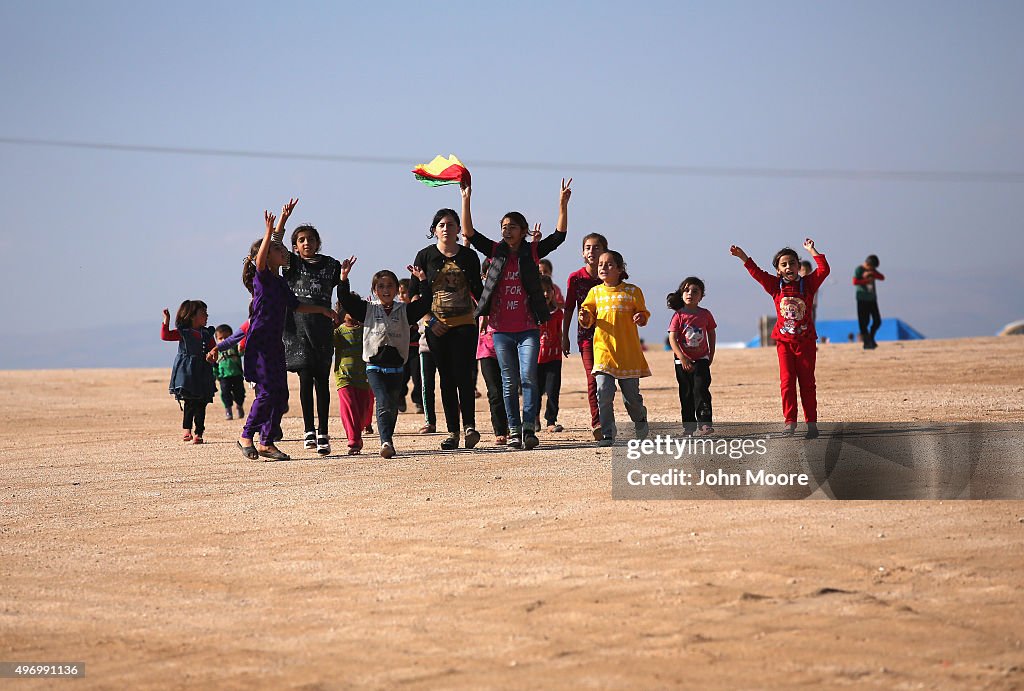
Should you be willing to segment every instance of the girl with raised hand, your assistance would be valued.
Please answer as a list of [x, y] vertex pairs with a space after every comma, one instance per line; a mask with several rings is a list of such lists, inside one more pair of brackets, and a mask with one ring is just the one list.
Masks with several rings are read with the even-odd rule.
[[[288, 398], [285, 351], [282, 338], [285, 317], [289, 309], [302, 314], [319, 314], [332, 321], [337, 319], [336, 313], [329, 308], [310, 304], [301, 304], [289, 288], [287, 281], [278, 272], [287, 259], [287, 252], [281, 244], [272, 240], [275, 218], [269, 211], [265, 211], [265, 236], [251, 246], [249, 260], [243, 265], [242, 282], [253, 295], [250, 311], [250, 326], [246, 342], [246, 353], [243, 364], [245, 379], [255, 384], [256, 394], [238, 442], [242, 454], [253, 460], [262, 457], [272, 460], [289, 460], [290, 456], [282, 452], [275, 446], [273, 433], [280, 430], [281, 419], [287, 408]], [[258, 450], [253, 444], [253, 436], [259, 429], [261, 442]]]
[[179, 347], [172, 368], [169, 390], [183, 408], [183, 441], [195, 444], [204, 444], [206, 406], [213, 400], [216, 389], [212, 365], [205, 358], [206, 351], [214, 345], [213, 331], [207, 327], [208, 313], [206, 304], [199, 300], [185, 300], [180, 305], [175, 318], [175, 329], [169, 329], [170, 313], [164, 308], [160, 339], [167, 341], [178, 341]]
[[[333, 336], [336, 324], [319, 313], [301, 313], [289, 313], [283, 333], [286, 356], [287, 369], [298, 373], [300, 385], [300, 401], [304, 424], [304, 446], [322, 455], [330, 454], [331, 450], [328, 428], [331, 400], [331, 364], [334, 351]], [[319, 232], [311, 223], [296, 226], [289, 239], [292, 251], [286, 254], [283, 276], [300, 304], [331, 308], [334, 288], [340, 281], [340, 263], [335, 258], [321, 253], [322, 243]], [[283, 238], [286, 223], [299, 199], [291, 199], [282, 208], [274, 237]]]
[[780, 379], [784, 425], [782, 436], [793, 436], [797, 422], [797, 387], [799, 386], [805, 421], [807, 425], [806, 439], [818, 438], [815, 371], [816, 357], [816, 334], [812, 311], [814, 297], [831, 270], [824, 255], [817, 251], [812, 239], [806, 238], [804, 246], [818, 264], [816, 270], [809, 275], [799, 276], [800, 260], [795, 250], [786, 246], [775, 254], [772, 264], [776, 270], [775, 276], [763, 270], [738, 246], [732, 245], [729, 252], [741, 260], [748, 272], [773, 299], [777, 314], [777, 322], [771, 334], [776, 343], [780, 369]]
[[[378, 300], [370, 302], [361, 299], [350, 292], [348, 276], [358, 258], [352, 256], [341, 262], [340, 270], [339, 301], [345, 311], [354, 320], [363, 324], [363, 359], [366, 363], [366, 374], [376, 402], [376, 413], [381, 444], [380, 456], [388, 459], [395, 455], [393, 437], [398, 415], [398, 398], [401, 394], [404, 378], [404, 366], [409, 354], [410, 326], [425, 315], [430, 308], [432, 295], [429, 282], [422, 284], [421, 299], [408, 303], [396, 299], [398, 292], [398, 278], [391, 270], [376, 271], [371, 281], [371, 291]], [[426, 281], [426, 274], [417, 266], [409, 265], [406, 269], [422, 283]]]
[[[532, 449], [539, 444], [535, 429], [539, 405], [537, 370], [539, 343], [539, 325], [552, 318], [540, 282], [539, 259], [549, 254], [565, 240], [567, 228], [567, 208], [571, 193], [571, 177], [567, 182], [563, 177], [559, 199], [559, 211], [555, 232], [537, 242], [525, 241], [530, 226], [522, 213], [515, 211], [505, 214], [500, 221], [501, 240], [496, 242], [477, 232], [473, 226], [471, 208], [471, 187], [462, 185], [462, 231], [473, 247], [491, 260], [475, 316], [487, 316], [493, 331], [494, 348], [501, 368], [503, 395], [509, 426], [509, 447]], [[520, 411], [518, 391], [521, 384], [523, 393], [523, 407]]]

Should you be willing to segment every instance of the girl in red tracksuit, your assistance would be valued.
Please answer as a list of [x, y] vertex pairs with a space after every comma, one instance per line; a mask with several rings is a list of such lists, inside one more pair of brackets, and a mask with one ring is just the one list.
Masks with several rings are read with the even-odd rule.
[[806, 438], [813, 439], [818, 436], [815, 379], [816, 335], [812, 312], [814, 297], [830, 270], [824, 255], [817, 252], [812, 239], [807, 238], [803, 246], [815, 260], [818, 269], [802, 278], [799, 274], [800, 260], [795, 250], [786, 246], [775, 254], [773, 261], [777, 274], [773, 275], [763, 270], [738, 246], [731, 245], [730, 253], [742, 260], [749, 273], [773, 298], [776, 307], [777, 321], [771, 337], [775, 340], [779, 359], [782, 402], [785, 424], [783, 435], [790, 436], [794, 435], [797, 419], [797, 384], [799, 388], [807, 429]]

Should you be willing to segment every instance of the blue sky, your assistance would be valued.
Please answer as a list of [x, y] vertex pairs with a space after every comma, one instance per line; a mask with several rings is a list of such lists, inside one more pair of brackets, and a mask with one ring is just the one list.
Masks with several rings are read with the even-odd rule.
[[[0, 304], [10, 322], [0, 335], [0, 368], [164, 365], [173, 358], [173, 346], [158, 341], [160, 311], [191, 297], [209, 302], [212, 322], [239, 322], [248, 301], [239, 279], [242, 256], [261, 231], [262, 211], [297, 195], [301, 200], [292, 220], [318, 225], [328, 254], [361, 257], [353, 278], [358, 289], [375, 269], [404, 267], [427, 242], [425, 231], [435, 209], [459, 203], [455, 188], [428, 189], [414, 182], [409, 168], [438, 154], [457, 153], [474, 173], [474, 217], [479, 230], [496, 234], [499, 216], [513, 208], [553, 229], [561, 175], [575, 177], [567, 242], [552, 257], [559, 280], [580, 265], [579, 240], [587, 231], [603, 232], [624, 255], [655, 316], [642, 335], [659, 342], [670, 317], [663, 298], [687, 274], [703, 276], [722, 341], [747, 340], [772, 304], [727, 250], [737, 242], [764, 267], [778, 248], [812, 235], [834, 268], [821, 296], [820, 318], [853, 318], [852, 269], [869, 253], [879, 254], [888, 279], [879, 292], [883, 316], [900, 317], [930, 337], [985, 335], [1024, 315], [1021, 221], [1024, 216], [1024, 71], [1024, 4], [1017, 2], [839, 2], [301, 3], [9, 2], [0, 4], [5, 40], [1, 45], [0, 191], [5, 219], [0, 234], [9, 279]], [[54, 140], [178, 148], [362, 156], [408, 163], [356, 163], [30, 146], [9, 140]], [[887, 175], [794, 177], [787, 170], [982, 172], [952, 180]], [[727, 169], [732, 175], [605, 173], [585, 164], [673, 166]], [[474, 165], [474, 161], [565, 163], [551, 168]]]

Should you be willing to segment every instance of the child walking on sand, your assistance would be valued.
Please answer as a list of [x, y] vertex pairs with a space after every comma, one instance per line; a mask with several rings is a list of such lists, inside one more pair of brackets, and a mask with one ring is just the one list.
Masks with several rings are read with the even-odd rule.
[[[334, 331], [335, 358], [334, 375], [338, 393], [340, 417], [348, 440], [348, 455], [359, 454], [363, 446], [362, 433], [363, 429], [370, 424], [373, 412], [374, 398], [368, 382], [365, 363], [362, 358], [363, 342], [363, 325], [352, 318], [351, 314], [346, 313], [343, 322]], [[336, 311], [340, 314], [344, 312], [340, 302], [336, 305]], [[354, 298], [359, 298], [358, 294], [353, 294]]]
[[[371, 281], [371, 289], [377, 300], [371, 303], [361, 299], [350, 292], [348, 276], [357, 259], [353, 256], [341, 262], [340, 302], [346, 313], [364, 325], [362, 355], [365, 362], [368, 381], [376, 402], [376, 414], [381, 445], [380, 454], [382, 458], [392, 458], [395, 454], [393, 439], [398, 413], [398, 398], [403, 387], [405, 362], [409, 356], [410, 326], [424, 316], [431, 307], [431, 287], [428, 281], [421, 286], [421, 299], [408, 303], [398, 301], [398, 278], [391, 270], [382, 270], [375, 273]], [[425, 281], [425, 274], [421, 268], [410, 265], [406, 268], [421, 281]]]
[[[542, 273], [540, 279], [543, 292], [552, 316], [549, 321], [541, 325], [540, 334], [540, 344], [538, 358], [538, 388], [540, 397], [547, 396], [547, 404], [544, 409], [544, 417], [547, 432], [552, 433], [563, 432], [563, 427], [557, 422], [561, 384], [562, 358], [561, 340], [563, 316], [563, 311], [557, 303], [556, 288], [550, 276]], [[538, 416], [541, 411], [538, 399]]]
[[[554, 233], [536, 243], [524, 241], [530, 228], [522, 213], [515, 211], [505, 214], [500, 221], [502, 236], [500, 243], [490, 240], [475, 230], [471, 210], [471, 188], [465, 184], [462, 188], [462, 231], [476, 250], [491, 259], [475, 315], [489, 317], [495, 350], [501, 369], [504, 402], [510, 431], [508, 446], [514, 449], [534, 449], [539, 443], [535, 428], [538, 415], [537, 364], [539, 345], [539, 325], [550, 320], [550, 311], [540, 286], [540, 273], [537, 262], [564, 242], [567, 230], [567, 212], [572, 180], [562, 178], [558, 216]], [[522, 385], [523, 407], [519, 408], [519, 390]]]
[[[269, 211], [265, 211], [265, 233], [263, 238], [252, 245], [242, 273], [242, 282], [253, 295], [243, 370], [245, 379], [255, 384], [256, 394], [237, 445], [243, 455], [253, 461], [261, 457], [271, 460], [289, 460], [290, 456], [276, 448], [274, 432], [280, 430], [281, 419], [288, 406], [288, 392], [285, 350], [283, 340], [284, 320], [289, 309], [304, 314], [316, 313], [335, 321], [337, 316], [334, 311], [323, 306], [300, 303], [286, 281], [278, 272], [287, 259], [287, 252], [281, 243], [272, 241], [275, 218]], [[258, 429], [260, 433], [260, 446], [258, 450], [253, 444], [253, 437]]]
[[[238, 347], [231, 345], [223, 349], [218, 348], [216, 365], [217, 371], [217, 378], [220, 385], [221, 399], [225, 409], [225, 419], [233, 420], [232, 404], [236, 406], [238, 419], [242, 419], [245, 415], [243, 406], [245, 398], [245, 390], [242, 373], [242, 358]], [[233, 330], [229, 324], [220, 324], [215, 331], [215, 339], [218, 346], [232, 336]]]
[[885, 276], [878, 270], [879, 258], [873, 254], [867, 257], [864, 262], [855, 269], [852, 283], [856, 286], [857, 310], [860, 334], [864, 349], [874, 349], [878, 347], [874, 337], [882, 324], [878, 303], [876, 288], [876, 281], [885, 280]]
[[668, 328], [669, 344], [675, 355], [675, 371], [678, 384], [683, 426], [686, 434], [708, 435], [714, 432], [712, 425], [712, 400], [710, 385], [712, 380], [710, 369], [715, 354], [716, 334], [716, 323], [711, 312], [698, 305], [705, 295], [705, 285], [700, 278], [691, 276], [684, 279], [677, 290], [667, 296], [667, 306], [675, 311]]
[[[570, 355], [570, 343], [569, 332], [573, 316], [582, 304], [591, 288], [602, 282], [598, 275], [598, 259], [608, 248], [607, 238], [597, 233], [590, 233], [583, 238], [582, 255], [585, 263], [583, 267], [569, 276], [565, 295], [564, 316], [562, 328], [562, 351], [565, 356]], [[588, 401], [591, 417], [591, 426], [595, 440], [600, 440], [602, 436], [597, 396], [596, 381], [593, 374], [594, 354], [593, 345], [594, 331], [593, 327], [585, 328], [578, 323], [577, 332], [577, 342], [586, 376]]]
[[735, 245], [730, 246], [730, 253], [740, 259], [750, 274], [774, 300], [777, 314], [777, 321], [772, 333], [779, 359], [782, 406], [785, 424], [782, 436], [793, 436], [797, 422], [797, 385], [807, 425], [806, 439], [813, 439], [818, 437], [815, 374], [816, 348], [816, 331], [810, 308], [818, 289], [830, 271], [826, 258], [816, 250], [812, 239], [807, 238], [803, 246], [815, 260], [818, 269], [804, 277], [799, 276], [800, 261], [796, 251], [789, 247], [784, 247], [775, 254], [772, 262], [777, 274], [773, 275], [761, 269], [742, 249]]
[[204, 439], [206, 407], [213, 399], [216, 390], [213, 369], [205, 357], [207, 350], [214, 345], [213, 333], [207, 327], [208, 314], [206, 303], [198, 300], [185, 300], [179, 307], [175, 319], [175, 329], [169, 329], [170, 315], [168, 309], [164, 309], [160, 338], [165, 341], [178, 341], [178, 351], [172, 367], [169, 391], [178, 400], [183, 412], [183, 441], [203, 445]]
[[[304, 448], [315, 449], [319, 455], [327, 455], [331, 452], [328, 425], [331, 399], [330, 386], [331, 359], [334, 353], [333, 342], [334, 323], [319, 312], [296, 312], [289, 312], [285, 324], [284, 335], [287, 369], [298, 373], [300, 385], [300, 401], [304, 425]], [[330, 311], [333, 292], [340, 279], [340, 265], [337, 259], [321, 253], [322, 243], [319, 231], [311, 223], [296, 226], [291, 235], [292, 252], [286, 254], [283, 276], [300, 304], [321, 307]], [[283, 206], [275, 232], [275, 239], [281, 239], [285, 231], [285, 225], [297, 203], [298, 199], [291, 199]]]
[[639, 388], [639, 378], [652, 376], [639, 339], [638, 327], [646, 324], [650, 316], [641, 288], [624, 281], [629, 278], [624, 260], [620, 253], [609, 250], [600, 255], [598, 263], [598, 275], [603, 282], [590, 290], [580, 308], [578, 319], [582, 328], [594, 327], [594, 363], [593, 370], [596, 382], [602, 437], [598, 442], [598, 446], [612, 446], [617, 434], [613, 405], [617, 381], [627, 412], [634, 423], [636, 439], [645, 439], [649, 433], [647, 414]]

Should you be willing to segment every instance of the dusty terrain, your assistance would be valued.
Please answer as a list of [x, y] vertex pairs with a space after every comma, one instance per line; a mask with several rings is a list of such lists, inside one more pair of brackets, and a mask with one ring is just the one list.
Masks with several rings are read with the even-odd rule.
[[[245, 460], [233, 446], [240, 423], [223, 421], [219, 402], [211, 406], [206, 446], [183, 445], [178, 407], [166, 392], [167, 370], [0, 371], [0, 560], [0, 661], [84, 661], [87, 672], [75, 688], [293, 687], [322, 688], [746, 687], [825, 686], [1021, 688], [1024, 683], [1024, 503], [1011, 501], [832, 502], [828, 501], [611, 501], [609, 449], [595, 449], [589, 439], [578, 356], [564, 364], [562, 435], [545, 435], [534, 453], [494, 450], [483, 400], [477, 402], [484, 438], [477, 450], [435, 454], [442, 435], [418, 437], [418, 416], [400, 416], [397, 458], [345, 457], [341, 423], [332, 423], [336, 455], [323, 459], [301, 449], [297, 391], [284, 426], [292, 462], [262, 463]], [[1024, 421], [1024, 337], [884, 344], [869, 354], [852, 345], [824, 345], [818, 353], [818, 386], [821, 420], [958, 420]], [[721, 351], [713, 369], [716, 419], [771, 422], [780, 418], [774, 350]], [[667, 353], [651, 352], [654, 377], [641, 383], [653, 420], [677, 420], [675, 383]], [[52, 681], [18, 682], [18, 688], [59, 686]]]

